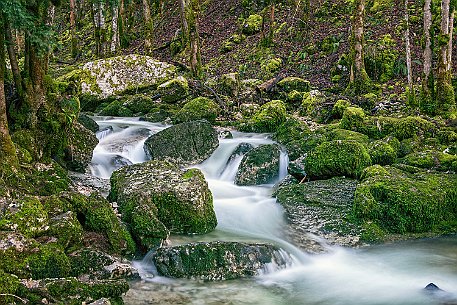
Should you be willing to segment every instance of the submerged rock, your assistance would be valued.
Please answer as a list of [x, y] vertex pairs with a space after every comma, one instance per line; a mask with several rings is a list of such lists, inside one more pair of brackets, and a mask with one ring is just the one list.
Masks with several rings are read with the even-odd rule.
[[78, 122], [83, 125], [83, 126], [89, 130], [90, 130], [95, 133], [99, 131], [99, 125], [91, 118], [87, 115], [83, 113], [80, 113], [78, 117]]
[[172, 247], [165, 247], [159, 248], [153, 256], [153, 260], [159, 273], [166, 276], [178, 278], [190, 278], [206, 280], [208, 281], [232, 279], [258, 275], [263, 273], [267, 270], [284, 268], [291, 263], [290, 257], [275, 246], [268, 244], [254, 244], [231, 242], [219, 242], [197, 243], [193, 243]]
[[199, 234], [206, 233], [214, 229], [217, 223], [216, 217], [213, 207], [213, 198], [206, 181], [200, 170], [196, 169], [182, 170], [170, 162], [154, 160], [144, 163], [124, 167], [114, 172], [111, 178], [111, 187], [110, 200], [118, 202], [123, 219], [130, 225], [131, 231], [143, 250], [148, 250], [161, 244], [168, 236], [169, 232], [181, 234]]
[[355, 246], [359, 245], [361, 230], [358, 226], [348, 221], [348, 217], [351, 212], [357, 183], [354, 179], [340, 178], [334, 178], [327, 180], [319, 180], [300, 184], [296, 183], [284, 183], [280, 184], [275, 192], [278, 201], [284, 208], [289, 222], [288, 229], [288, 233], [291, 239], [299, 246], [307, 252], [321, 252], [325, 250], [321, 245], [317, 239], [325, 239], [326, 243], [344, 246]]
[[217, 132], [207, 121], [193, 121], [175, 125], [161, 131], [149, 137], [144, 144], [144, 149], [147, 155], [152, 159], [159, 159], [171, 161], [183, 165], [197, 164], [207, 159], [218, 146], [219, 144]]
[[247, 152], [244, 156], [235, 178], [235, 185], [256, 185], [270, 183], [278, 174], [279, 170], [280, 148], [278, 144], [269, 144], [267, 145], [261, 145]]

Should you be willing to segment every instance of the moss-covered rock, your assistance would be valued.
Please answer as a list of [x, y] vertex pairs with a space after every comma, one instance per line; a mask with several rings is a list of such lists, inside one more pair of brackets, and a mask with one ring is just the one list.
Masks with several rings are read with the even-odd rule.
[[99, 125], [91, 118], [86, 114], [82, 113], [80, 113], [78, 117], [78, 122], [82, 125], [87, 129], [95, 133], [98, 131], [99, 131]]
[[65, 249], [69, 247], [76, 247], [80, 245], [82, 241], [83, 232], [83, 228], [76, 217], [75, 213], [70, 210], [57, 216], [50, 218], [48, 234], [57, 238], [60, 245]]
[[280, 148], [277, 144], [270, 144], [266, 145], [261, 145], [247, 152], [244, 156], [238, 170], [234, 181], [236, 185], [257, 185], [272, 182], [274, 178], [278, 176], [279, 170]]
[[240, 130], [244, 131], [261, 132], [274, 132], [282, 123], [286, 121], [287, 117], [286, 108], [284, 102], [280, 100], [273, 100], [261, 106], [261, 108], [254, 114], [252, 118], [240, 126]]
[[393, 140], [389, 141], [395, 145], [391, 145], [388, 140], [377, 140], [370, 143], [368, 150], [373, 164], [388, 165], [394, 163], [396, 160], [400, 143], [395, 137], [390, 137], [396, 141]]
[[70, 183], [67, 171], [54, 161], [47, 164], [41, 163], [33, 163], [33, 170], [25, 174], [27, 181], [30, 184], [28, 193], [45, 196], [61, 193], [60, 192], [68, 190]]
[[131, 227], [133, 233], [143, 250], [149, 250], [149, 247], [160, 245], [160, 242], [168, 236], [168, 231], [180, 234], [199, 234], [206, 233], [214, 229], [217, 223], [216, 217], [213, 208], [213, 198], [203, 174], [197, 169], [181, 170], [176, 165], [163, 161], [154, 160], [145, 163], [124, 167], [114, 172], [111, 178], [111, 186], [110, 199], [118, 202], [123, 218]]
[[166, 276], [178, 278], [188, 278], [199, 279], [209, 281], [235, 279], [250, 276], [255, 276], [261, 274], [262, 270], [268, 268], [268, 265], [274, 266], [278, 269], [285, 268], [289, 262], [287, 257], [280, 253], [277, 247], [267, 244], [251, 244], [231, 242], [218, 242], [200, 243], [194, 243], [172, 247], [163, 247], [158, 249], [153, 257], [154, 262], [157, 267], [159, 273]]
[[192, 100], [185, 104], [183, 108], [176, 114], [175, 119], [178, 122], [186, 122], [200, 120], [205, 119], [213, 125], [220, 111], [219, 106], [212, 100], [208, 98], [203, 97], [199, 97]]
[[225, 95], [232, 96], [236, 96], [240, 90], [240, 78], [238, 73], [227, 73], [229, 74], [224, 74], [219, 78], [217, 86], [219, 91], [223, 94]]
[[354, 141], [338, 140], [323, 143], [311, 151], [307, 156], [304, 162], [304, 168], [307, 174], [310, 179], [323, 179], [338, 176], [344, 176], [356, 178], [359, 177], [363, 169], [371, 164], [371, 160], [366, 148], [361, 144]]
[[348, 100], [340, 99], [341, 100], [337, 100], [335, 104], [333, 105], [332, 112], [333, 117], [337, 119], [341, 119], [346, 108], [350, 107], [351, 105], [351, 104]]
[[300, 111], [302, 115], [307, 116], [318, 122], [327, 122], [331, 118], [332, 110], [331, 104], [327, 103], [327, 99], [325, 95], [321, 92], [317, 90], [313, 90], [308, 92], [303, 95], [303, 100], [301, 104], [301, 109]]
[[67, 147], [65, 151], [65, 161], [68, 168], [69, 169], [80, 172], [84, 172], [89, 163], [91, 162], [94, 149], [98, 143], [98, 139], [93, 132], [87, 129], [82, 125], [76, 122], [73, 126], [69, 138], [69, 142]]
[[341, 118], [340, 125], [342, 129], [344, 129], [356, 131], [362, 131], [365, 125], [365, 114], [362, 108], [356, 107], [346, 107], [346, 108], [343, 113], [342, 120]]
[[11, 274], [5, 273], [1, 268], [0, 271], [0, 304], [17, 304], [14, 302], [19, 301], [13, 296], [18, 294], [16, 292], [20, 286], [20, 282], [17, 276]]
[[244, 22], [242, 26], [242, 33], [248, 35], [252, 35], [256, 33], [260, 32], [263, 20], [262, 16], [257, 14], [253, 14], [248, 17]]
[[185, 165], [194, 164], [201, 162], [210, 156], [219, 144], [216, 130], [206, 121], [191, 121], [172, 126], [157, 133], [149, 137], [144, 144], [144, 148], [147, 155], [152, 159], [170, 160], [177, 163]]
[[392, 167], [387, 166], [382, 170], [372, 170], [368, 167], [369, 175], [364, 175], [365, 179], [358, 185], [355, 195], [353, 212], [356, 218], [365, 223], [373, 223], [386, 233], [417, 233], [434, 232], [438, 233], [449, 230], [454, 233], [457, 229], [455, 204], [457, 200], [457, 176], [452, 174], [436, 174], [423, 171], [411, 173]]
[[337, 128], [333, 128], [328, 130], [325, 134], [328, 140], [350, 140], [358, 142], [362, 144], [367, 145], [369, 142], [369, 138], [368, 136], [361, 133], [344, 129]]
[[0, 213], [0, 230], [9, 230], [18, 232], [27, 237], [35, 237], [41, 235], [46, 231], [49, 224], [48, 214], [41, 203], [37, 198], [29, 196], [25, 196], [23, 197], [12, 201], [3, 206], [2, 210]]
[[320, 244], [314, 240], [309, 238], [309, 232], [325, 239], [327, 243], [345, 246], [354, 246], [358, 245], [361, 232], [359, 226], [349, 221], [352, 208], [357, 181], [352, 179], [336, 177], [326, 180], [321, 180], [304, 183], [295, 183], [282, 185], [275, 191], [275, 195], [278, 201], [285, 209], [286, 215], [289, 223], [287, 231], [293, 241], [303, 249], [308, 252], [322, 252], [324, 250]]
[[69, 275], [71, 269], [70, 262], [68, 258], [61, 247], [55, 244], [48, 244], [41, 247], [37, 253], [34, 253], [27, 257], [25, 261], [28, 268], [33, 279], [58, 278], [65, 277]]
[[289, 93], [293, 91], [294, 90], [300, 92], [308, 92], [310, 89], [310, 82], [301, 78], [297, 77], [286, 77], [277, 83], [276, 86], [281, 90]]
[[132, 117], [133, 113], [130, 109], [126, 107], [126, 105], [122, 99], [116, 99], [104, 107], [103, 108], [99, 113], [99, 115], [104, 116], [113, 116], [128, 117]]
[[189, 92], [189, 87], [187, 79], [179, 75], [178, 77], [170, 80], [160, 85], [157, 89], [157, 93], [161, 95], [162, 101], [168, 103], [175, 103], [181, 100], [185, 99]]
[[457, 170], [453, 164], [457, 161], [457, 156], [434, 150], [425, 150], [411, 153], [407, 155], [399, 161], [403, 164], [426, 169], [433, 169], [442, 171], [446, 171], [450, 170], [455, 171]]
[[98, 60], [86, 63], [80, 70], [75, 70], [66, 75], [62, 76], [59, 80], [68, 81], [76, 88], [75, 92], [104, 98], [117, 94], [122, 93], [127, 90], [140, 89], [150, 87], [154, 88], [172, 78], [176, 75], [176, 67], [166, 63], [157, 61], [151, 57], [131, 54], [132, 55], [120, 56]]
[[137, 95], [126, 97], [123, 106], [127, 108], [134, 114], [143, 113], [141, 114], [146, 114], [156, 109], [156, 105], [152, 99], [148, 96], [143, 94], [137, 94]]

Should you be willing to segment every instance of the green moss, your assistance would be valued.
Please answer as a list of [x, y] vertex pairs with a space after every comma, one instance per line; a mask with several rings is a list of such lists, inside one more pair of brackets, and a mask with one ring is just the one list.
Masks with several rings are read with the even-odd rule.
[[241, 129], [245, 131], [266, 132], [274, 132], [282, 123], [286, 121], [287, 116], [286, 109], [284, 102], [280, 100], [273, 100], [261, 106], [261, 107], [247, 123], [245, 126], [240, 126], [240, 130]]
[[362, 233], [360, 237], [363, 241], [374, 243], [381, 242], [385, 239], [386, 233], [376, 224], [370, 221], [367, 221], [362, 224]]
[[262, 16], [255, 14], [253, 14], [248, 17], [244, 22], [242, 26], [242, 33], [248, 35], [252, 35], [256, 33], [260, 32], [263, 20]]
[[176, 114], [175, 118], [178, 123], [183, 122], [195, 121], [196, 120], [205, 119], [211, 123], [214, 124], [219, 113], [220, 109], [218, 105], [212, 100], [208, 98], [203, 97], [199, 97], [192, 100], [185, 104], [183, 108]]
[[9, 295], [16, 295], [16, 291], [17, 291], [20, 285], [20, 282], [17, 276], [11, 274], [5, 273], [1, 268], [0, 271], [0, 304], [14, 304], [19, 300]]
[[123, 101], [121, 100], [115, 100], [105, 107], [100, 111], [99, 115], [106, 116], [120, 116], [129, 117], [133, 116], [133, 112], [125, 106]]
[[301, 78], [297, 77], [286, 77], [277, 83], [276, 86], [281, 90], [289, 93], [290, 92], [294, 90], [298, 91], [299, 92], [308, 92], [310, 89], [310, 82]]
[[453, 163], [457, 160], [457, 156], [445, 153], [439, 151], [429, 150], [425, 150], [427, 151], [414, 152], [407, 155], [399, 161], [402, 163], [408, 165], [426, 169], [434, 169], [444, 171], [453, 170]]
[[364, 129], [365, 125], [365, 114], [362, 108], [356, 107], [348, 107], [344, 110], [343, 115], [340, 124], [341, 128], [349, 130], [357, 131], [361, 131]]
[[335, 129], [331, 129], [327, 132], [325, 134], [329, 140], [350, 140], [358, 142], [362, 144], [367, 145], [369, 141], [369, 137], [368, 136], [361, 133], [344, 129], [336, 128]]
[[48, 215], [41, 203], [36, 197], [23, 197], [14, 202], [16, 208], [5, 211], [0, 220], [0, 229], [7, 230], [13, 230], [19, 232], [28, 237], [35, 237], [40, 235], [46, 230], [48, 223]]
[[330, 119], [331, 115], [331, 110], [326, 103], [327, 100], [324, 94], [316, 90], [311, 90], [313, 91], [308, 92], [303, 95], [303, 100], [301, 105], [301, 109], [300, 113], [305, 116], [309, 116], [311, 118], [315, 121], [320, 122], [326, 122]]
[[127, 108], [134, 114], [140, 113], [145, 114], [151, 112], [151, 110], [155, 109], [155, 104], [153, 100], [149, 97], [145, 95], [141, 94], [138, 94], [131, 97], [126, 98], [126, 100], [123, 105]]
[[83, 229], [76, 216], [71, 210], [67, 212], [51, 218], [50, 223], [50, 228], [47, 233], [52, 236], [57, 237], [58, 243], [65, 249], [72, 247], [78, 247], [81, 243], [83, 235]]
[[332, 109], [332, 113], [333, 117], [338, 119], [342, 118], [343, 114], [346, 109], [346, 108], [350, 107], [351, 103], [347, 100], [345, 100], [339, 99], [334, 105]]
[[26, 263], [30, 271], [33, 279], [54, 278], [58, 278], [65, 277], [69, 275], [71, 269], [70, 262], [68, 258], [65, 254], [63, 250], [60, 246], [53, 244], [48, 244], [41, 247], [38, 253], [33, 254], [26, 258]]
[[261, 69], [269, 76], [278, 71], [282, 64], [282, 59], [280, 58], [271, 58], [266, 60], [261, 63]]
[[167, 239], [169, 235], [169, 231], [161, 221], [156, 216], [157, 212], [154, 213], [150, 207], [140, 206], [134, 207], [131, 213], [130, 227], [132, 232], [136, 239], [139, 247], [143, 252], [147, 252], [161, 245], [163, 241]]
[[360, 177], [363, 169], [371, 164], [371, 159], [365, 147], [360, 143], [353, 141], [342, 141], [338, 140], [336, 141], [324, 142], [309, 153], [305, 161], [304, 167], [305, 171], [311, 179], [323, 179], [337, 176]]
[[455, 206], [457, 198], [457, 190], [455, 186], [457, 182], [457, 176], [449, 174], [433, 174], [424, 172], [410, 173], [391, 167], [384, 167], [385, 171], [380, 171], [376, 174], [368, 175], [357, 187], [354, 202], [354, 207], [353, 211], [356, 218], [363, 221], [370, 221], [377, 225], [384, 231], [390, 233], [421, 233], [439, 230], [441, 224], [455, 218], [457, 213]]
[[388, 173], [386, 169], [382, 166], [378, 164], [376, 164], [365, 168], [362, 172], [360, 179], [363, 180], [364, 180], [371, 177], [381, 175], [387, 175]]
[[378, 140], [371, 143], [370, 142], [369, 149], [369, 153], [373, 164], [386, 165], [394, 163], [396, 159], [397, 155], [397, 153], [395, 149], [390, 145], [384, 141], [380, 140]]
[[219, 79], [217, 85], [218, 90], [223, 94], [225, 95], [232, 96], [236, 96], [240, 89], [240, 78], [238, 73], [230, 73], [226, 74], [223, 74]]
[[160, 85], [157, 89], [157, 93], [161, 95], [162, 101], [168, 103], [175, 103], [184, 99], [188, 95], [189, 91], [189, 87], [187, 79], [181, 76], [179, 76]]

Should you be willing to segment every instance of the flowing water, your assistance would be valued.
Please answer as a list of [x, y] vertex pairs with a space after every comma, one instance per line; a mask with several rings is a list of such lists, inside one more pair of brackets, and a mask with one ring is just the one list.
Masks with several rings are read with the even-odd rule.
[[[271, 196], [272, 185], [249, 187], [240, 187], [233, 184], [237, 168], [241, 161], [241, 156], [229, 158], [239, 143], [249, 143], [256, 146], [273, 142], [265, 135], [233, 132], [234, 139], [221, 139], [219, 147], [208, 160], [197, 166], [204, 173], [214, 197], [214, 205], [219, 224], [214, 232], [201, 236], [176, 236], [171, 239], [172, 244], [200, 241], [222, 240], [229, 241], [257, 241], [274, 243], [290, 254], [294, 260], [291, 266], [282, 270], [273, 270], [255, 278], [211, 283], [203, 283], [198, 281], [169, 279], [153, 275], [155, 270], [148, 255], [135, 265], [141, 269], [143, 280], [131, 283], [131, 288], [124, 299], [126, 304], [230, 304], [345, 305], [391, 305], [448, 304], [442, 299], [433, 298], [423, 292], [422, 288], [429, 283], [433, 282], [457, 298], [457, 236], [402, 242], [359, 249], [331, 247], [327, 254], [313, 255], [306, 254], [285, 240], [283, 234], [285, 222], [282, 209]], [[113, 170], [123, 165], [147, 161], [142, 146], [148, 136], [167, 127], [163, 125], [122, 118], [111, 119], [95, 118], [101, 129], [97, 135], [101, 141], [94, 152], [91, 170], [93, 175], [108, 179]], [[282, 153], [277, 182], [286, 175], [287, 155]]]

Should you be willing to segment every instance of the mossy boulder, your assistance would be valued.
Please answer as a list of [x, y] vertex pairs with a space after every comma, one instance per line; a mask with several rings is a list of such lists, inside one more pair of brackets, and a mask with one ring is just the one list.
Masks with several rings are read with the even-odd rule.
[[78, 117], [78, 122], [82, 125], [87, 129], [95, 133], [98, 131], [99, 131], [99, 125], [90, 117], [86, 114], [82, 113], [80, 113]]
[[327, 97], [321, 92], [317, 90], [313, 90], [308, 92], [303, 95], [303, 99], [301, 105], [301, 109], [300, 111], [302, 115], [307, 116], [318, 122], [327, 122], [331, 118], [332, 106], [330, 103], [327, 103]]
[[333, 104], [332, 113], [333, 117], [337, 119], [341, 119], [346, 108], [350, 107], [351, 105], [350, 101], [342, 99], [339, 100], [338, 99], [334, 105]]
[[248, 35], [252, 35], [257, 33], [260, 32], [263, 20], [262, 16], [257, 14], [252, 14], [245, 20], [242, 26], [242, 33]]
[[76, 122], [73, 125], [69, 138], [69, 142], [67, 147], [65, 151], [65, 159], [66, 165], [69, 169], [80, 172], [84, 172], [89, 163], [91, 162], [94, 149], [98, 143], [98, 140], [94, 133], [83, 126], [83, 125]]
[[160, 85], [157, 89], [157, 93], [161, 95], [162, 101], [168, 103], [175, 103], [186, 98], [189, 92], [189, 87], [187, 79], [179, 75], [178, 77], [170, 80]]
[[440, 233], [448, 231], [455, 232], [457, 229], [455, 204], [457, 200], [457, 174], [444, 174], [428, 173], [424, 171], [407, 172], [387, 165], [383, 170], [372, 170], [368, 167], [365, 171], [370, 171], [370, 175], [364, 175], [365, 179], [357, 186], [355, 195], [353, 212], [355, 217], [364, 223], [373, 224], [384, 233], [422, 233], [431, 232]]
[[258, 185], [272, 182], [277, 177], [279, 172], [280, 152], [280, 147], [276, 144], [269, 144], [265, 145], [261, 145], [249, 151], [244, 155], [236, 175], [235, 180], [235, 185]]
[[283, 255], [277, 247], [267, 244], [255, 244], [215, 241], [217, 242], [199, 243], [193, 243], [172, 247], [165, 247], [159, 248], [153, 256], [153, 260], [159, 273], [165, 276], [177, 278], [187, 278], [198, 279], [207, 281], [226, 280], [260, 275], [263, 270], [268, 270], [269, 266], [276, 266], [277, 269], [283, 269], [290, 263], [290, 259], [287, 255]]
[[344, 129], [355, 131], [362, 131], [365, 125], [365, 118], [366, 116], [362, 108], [358, 107], [346, 107], [343, 113], [340, 123], [341, 128]]
[[0, 270], [0, 304], [16, 304], [17, 299], [13, 296], [17, 295], [16, 291], [18, 290], [20, 286], [20, 282], [17, 276], [7, 273], [5, 273], [1, 268]]
[[301, 78], [297, 77], [286, 77], [278, 82], [276, 85], [279, 89], [283, 91], [288, 93], [293, 91], [294, 90], [298, 92], [306, 92], [310, 91], [310, 82]]
[[31, 277], [34, 279], [55, 278], [59, 278], [68, 276], [70, 272], [71, 268], [69, 259], [61, 246], [54, 244], [48, 244], [40, 247], [39, 251], [28, 256], [25, 261], [25, 264], [30, 271]]
[[[127, 105], [123, 99], [115, 99], [115, 100], [106, 105], [102, 108], [98, 114], [102, 116], [111, 116], [128, 117], [132, 117], [134, 113], [128, 107], [127, 109]], [[100, 105], [103, 106], [104, 104]]]
[[25, 291], [27, 299], [36, 300], [36, 304], [48, 304], [52, 302], [59, 304], [75, 305], [86, 304], [102, 298], [109, 298], [112, 304], [123, 304], [122, 295], [128, 291], [129, 287], [125, 280], [81, 280], [71, 277], [56, 279], [57, 278], [37, 280], [22, 280], [21, 283], [28, 289]]
[[142, 94], [137, 94], [137, 95], [126, 97], [123, 106], [130, 110], [133, 114], [139, 114], [137, 113], [146, 114], [156, 109], [156, 104], [149, 96]]
[[245, 124], [240, 126], [240, 130], [244, 131], [263, 132], [274, 132], [282, 123], [286, 121], [287, 117], [286, 107], [283, 101], [279, 100], [273, 100], [261, 106], [259, 110], [255, 112], [251, 119], [248, 120]]
[[388, 137], [381, 140], [377, 140], [370, 143], [368, 149], [371, 159], [373, 164], [386, 165], [393, 164], [396, 160], [398, 152], [400, 146], [400, 142], [394, 137]]
[[308, 238], [310, 233], [325, 239], [327, 243], [343, 246], [355, 246], [359, 245], [361, 231], [359, 226], [348, 220], [351, 213], [357, 181], [353, 179], [339, 177], [335, 177], [327, 180], [312, 181], [304, 183], [294, 183], [282, 185], [275, 191], [275, 195], [279, 203], [284, 207], [288, 221], [288, 226], [286, 232], [295, 243], [307, 252], [321, 252], [325, 250], [315, 239]]
[[24, 197], [7, 202], [2, 207], [0, 221], [0, 230], [9, 230], [18, 232], [27, 237], [36, 237], [43, 234], [47, 230], [49, 223], [49, 218], [47, 213], [40, 201], [36, 198], [31, 196], [24, 196]]
[[225, 95], [232, 96], [236, 96], [240, 90], [240, 78], [238, 73], [227, 73], [229, 74], [224, 74], [219, 78], [217, 86], [219, 91], [223, 94]]
[[457, 156], [449, 154], [444, 152], [433, 150], [425, 150], [411, 153], [399, 160], [400, 163], [425, 169], [433, 169], [443, 171], [447, 171], [451, 170], [453, 171], [457, 171], [457, 169], [454, 162], [457, 162]]
[[359, 177], [363, 169], [371, 165], [371, 159], [365, 146], [355, 141], [347, 140], [337, 140], [323, 143], [311, 151], [308, 154], [304, 162], [304, 168], [307, 174], [310, 179], [324, 179], [336, 176], [344, 176], [356, 178]]
[[219, 144], [217, 132], [208, 121], [197, 121], [187, 122], [175, 125], [161, 131], [149, 137], [144, 144], [144, 149], [147, 155], [152, 159], [169, 160], [183, 165], [187, 165], [199, 163], [208, 158]]
[[104, 98], [122, 93], [127, 90], [134, 90], [153, 87], [154, 88], [172, 78], [176, 75], [176, 68], [172, 65], [162, 62], [156, 60], [151, 57], [139, 55], [131, 54], [130, 55], [120, 56], [88, 62], [79, 70], [72, 71], [68, 74], [61, 77], [60, 80], [71, 82], [78, 93], [95, 96], [99, 98]]
[[333, 128], [326, 131], [324, 131], [324, 133], [329, 140], [350, 140], [358, 142], [362, 144], [366, 145], [368, 144], [370, 140], [368, 136], [364, 134], [357, 132], [344, 129], [337, 128]]
[[178, 122], [187, 122], [205, 119], [212, 124], [214, 124], [218, 115], [220, 111], [220, 107], [211, 99], [203, 97], [198, 97], [186, 103], [180, 111], [176, 114], [175, 119]]
[[175, 165], [165, 161], [154, 160], [145, 163], [124, 167], [114, 172], [111, 178], [111, 186], [110, 199], [118, 202], [123, 219], [130, 225], [134, 236], [143, 250], [147, 250], [160, 244], [162, 240], [166, 239], [169, 232], [180, 234], [202, 234], [213, 230], [217, 223], [216, 217], [213, 208], [213, 198], [203, 174], [197, 169], [181, 170]]
[[59, 244], [65, 249], [71, 247], [78, 247], [82, 242], [83, 233], [83, 229], [74, 212], [70, 210], [69, 211], [53, 217], [49, 219], [49, 229], [47, 233], [52, 236], [57, 237]]

